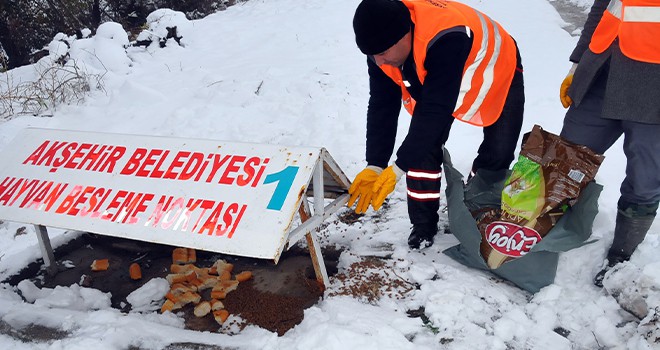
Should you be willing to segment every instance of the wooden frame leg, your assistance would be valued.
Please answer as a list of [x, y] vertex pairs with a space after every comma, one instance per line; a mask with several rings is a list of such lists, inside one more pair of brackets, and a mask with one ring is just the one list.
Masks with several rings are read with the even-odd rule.
[[[305, 236], [315, 272], [317, 283], [325, 290], [329, 284], [329, 279], [320, 247], [317, 237], [313, 229], [306, 233]], [[307, 203], [304, 201], [299, 210], [301, 221], [304, 222], [311, 217]]]

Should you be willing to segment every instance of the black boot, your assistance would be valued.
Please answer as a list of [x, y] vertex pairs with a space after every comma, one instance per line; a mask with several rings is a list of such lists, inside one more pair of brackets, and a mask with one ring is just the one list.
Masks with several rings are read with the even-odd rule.
[[637, 247], [644, 239], [648, 231], [654, 220], [658, 206], [658, 204], [644, 205], [626, 203], [620, 200], [616, 220], [616, 224], [613, 242], [608, 252], [606, 264], [596, 275], [594, 279], [594, 284], [599, 287], [603, 287], [602, 282], [607, 272], [618, 263], [629, 260]]
[[595, 276], [593, 282], [595, 286], [603, 288], [603, 281], [607, 272], [611, 270], [615, 266], [621, 262], [627, 261], [629, 259], [622, 259], [614, 256], [610, 257], [609, 254], [606, 260], [605, 260], [602, 268]]
[[464, 195], [464, 200], [466, 207], [472, 212], [485, 208], [499, 208], [501, 205], [501, 193], [507, 173], [506, 169], [494, 171], [493, 170], [479, 169], [475, 175], [471, 175], [465, 186]]
[[437, 223], [431, 224], [414, 224], [412, 231], [408, 239], [408, 244], [410, 248], [415, 249], [419, 249], [428, 247], [432, 245], [434, 241], [434, 237], [437, 232]]

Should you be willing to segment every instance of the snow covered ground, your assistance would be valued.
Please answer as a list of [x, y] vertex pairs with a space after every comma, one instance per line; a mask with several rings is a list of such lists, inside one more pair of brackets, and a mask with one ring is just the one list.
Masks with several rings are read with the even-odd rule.
[[[383, 213], [370, 212], [352, 225], [333, 220], [321, 233], [324, 245], [341, 247], [340, 272], [349, 271], [352, 263], [371, 256], [387, 256], [381, 269], [420, 288], [393, 290], [375, 302], [338, 295], [341, 285], [336, 279], [323, 300], [306, 311], [304, 321], [282, 337], [257, 327], [248, 327], [237, 335], [185, 331], [181, 316], [148, 311], [150, 302], [165, 293], [157, 280], [130, 298], [142, 310], [124, 314], [109, 307], [108, 295], [76, 285], [40, 290], [26, 280], [16, 288], [0, 283], [0, 348], [5, 349], [160, 349], [172, 343], [194, 342], [230, 348], [257, 349], [660, 349], [658, 321], [660, 274], [660, 223], [656, 223], [636, 254], [606, 285], [639, 305], [642, 300], [646, 317], [641, 321], [623, 310], [612, 295], [590, 283], [611, 241], [619, 186], [623, 178], [625, 158], [619, 143], [610, 150], [596, 180], [605, 186], [592, 237], [595, 243], [562, 254], [555, 283], [532, 295], [481, 271], [468, 269], [440, 253], [457, 242], [452, 235], [438, 235], [434, 246], [421, 251], [409, 251], [406, 240], [410, 226], [407, 220], [404, 183], [399, 184]], [[365, 58], [355, 47], [351, 22], [358, 0], [251, 0], [195, 22], [172, 16], [168, 18], [179, 25], [182, 47], [171, 40], [164, 49], [157, 46], [124, 48], [128, 38], [119, 26], [107, 23], [94, 38], [75, 41], [68, 53], [92, 74], [103, 74], [103, 90], [96, 90], [80, 105], [61, 106], [49, 116], [18, 115], [0, 124], [0, 152], [24, 127], [36, 127], [325, 147], [351, 179], [364, 167], [365, 117], [368, 89]], [[578, 39], [561, 28], [567, 25], [547, 0], [464, 1], [497, 19], [515, 37], [522, 52], [527, 96], [524, 131], [539, 123], [549, 132], [559, 133], [565, 111], [559, 103], [558, 88], [570, 65], [568, 57]], [[14, 236], [21, 223], [7, 222], [0, 225], [0, 281], [40, 257], [36, 236], [29, 225], [26, 234]], [[447, 147], [458, 170], [468, 171], [480, 140], [481, 129], [455, 122]], [[37, 325], [57, 329], [65, 335], [52, 340], [36, 339], [27, 341], [7, 330]], [[37, 65], [15, 69], [8, 73], [15, 82], [32, 79]], [[75, 237], [76, 233], [51, 230], [51, 240], [56, 247]], [[399, 142], [407, 129], [409, 116], [401, 114]], [[424, 317], [409, 317], [407, 310], [424, 310]], [[67, 50], [61, 44], [51, 44], [53, 54]], [[585, 8], [585, 0], [572, 1]]]

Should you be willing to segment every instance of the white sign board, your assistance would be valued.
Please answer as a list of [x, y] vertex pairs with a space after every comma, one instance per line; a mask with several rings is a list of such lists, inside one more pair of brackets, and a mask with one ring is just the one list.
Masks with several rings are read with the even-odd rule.
[[30, 128], [23, 131], [1, 152], [2, 168], [0, 172], [0, 219], [68, 229], [73, 229], [144, 241], [168, 244], [249, 257], [278, 259], [287, 240], [290, 228], [307, 188], [323, 148], [296, 147], [204, 140], [68, 131]]

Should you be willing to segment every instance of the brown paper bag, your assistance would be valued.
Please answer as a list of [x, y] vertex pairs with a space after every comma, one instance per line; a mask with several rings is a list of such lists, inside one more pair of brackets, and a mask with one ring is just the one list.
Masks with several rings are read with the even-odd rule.
[[503, 189], [501, 207], [480, 213], [476, 223], [482, 235], [480, 250], [482, 256], [490, 268], [494, 269], [511, 260], [525, 255], [532, 247], [543, 239], [568, 208], [575, 203], [581, 191], [595, 176], [605, 156], [597, 154], [586, 147], [574, 144], [544, 130], [536, 124], [532, 131], [527, 135], [518, 159]]

